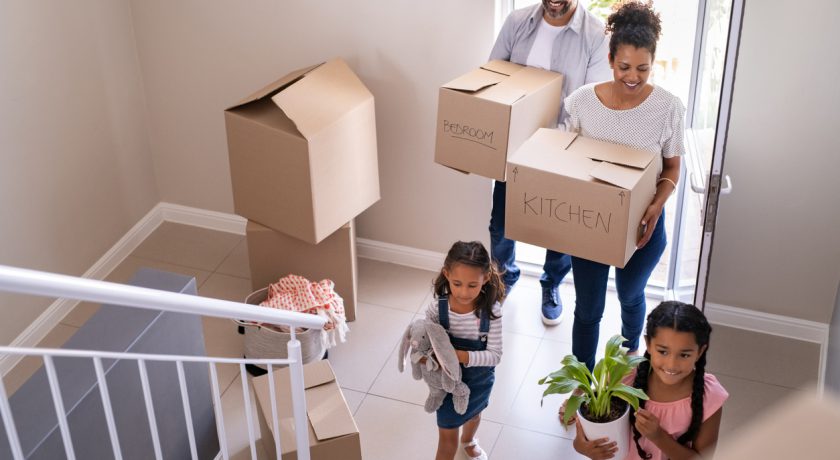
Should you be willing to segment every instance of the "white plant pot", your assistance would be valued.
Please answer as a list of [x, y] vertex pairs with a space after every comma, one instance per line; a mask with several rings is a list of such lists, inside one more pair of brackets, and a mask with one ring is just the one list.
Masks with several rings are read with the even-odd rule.
[[613, 458], [616, 460], [624, 460], [629, 453], [630, 441], [629, 410], [629, 404], [622, 416], [613, 421], [605, 423], [599, 423], [590, 421], [582, 416], [579, 409], [577, 413], [577, 417], [581, 424], [586, 438], [590, 440], [602, 438], [608, 438], [617, 443], [618, 450]]

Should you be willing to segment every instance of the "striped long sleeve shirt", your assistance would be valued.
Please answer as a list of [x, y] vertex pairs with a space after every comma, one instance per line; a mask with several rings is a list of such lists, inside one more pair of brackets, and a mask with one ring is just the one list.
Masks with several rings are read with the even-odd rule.
[[[500, 363], [502, 355], [502, 329], [501, 306], [497, 302], [493, 308], [493, 314], [499, 318], [490, 321], [490, 327], [488, 335], [486, 350], [482, 351], [469, 351], [469, 360], [465, 367], [496, 366]], [[449, 332], [456, 337], [466, 339], [477, 340], [479, 336], [480, 319], [473, 312], [462, 314], [454, 312], [450, 309], [449, 314], [450, 325]], [[426, 318], [439, 324], [439, 316], [437, 300], [431, 302], [426, 311]]]

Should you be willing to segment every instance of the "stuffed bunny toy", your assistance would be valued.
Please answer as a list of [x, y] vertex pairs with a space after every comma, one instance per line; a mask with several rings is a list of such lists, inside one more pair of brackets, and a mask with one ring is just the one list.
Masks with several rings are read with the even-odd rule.
[[[410, 356], [413, 379], [418, 380], [423, 379], [429, 387], [430, 393], [424, 405], [426, 412], [434, 412], [440, 407], [447, 393], [452, 393], [454, 408], [457, 413], [462, 414], [466, 412], [469, 400], [470, 388], [461, 381], [461, 370], [455, 350], [450, 341], [446, 330], [438, 324], [428, 319], [416, 319], [407, 327], [402, 340], [398, 360], [398, 367], [400, 372], [404, 371], [406, 358]], [[419, 361], [425, 357], [425, 365]]]

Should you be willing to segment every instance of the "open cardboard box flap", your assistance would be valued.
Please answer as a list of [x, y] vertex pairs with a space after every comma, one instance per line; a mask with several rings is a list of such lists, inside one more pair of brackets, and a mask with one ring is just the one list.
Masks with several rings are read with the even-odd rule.
[[508, 105], [512, 105], [517, 101], [526, 96], [527, 91], [521, 88], [511, 85], [506, 85], [507, 82], [502, 82], [494, 86], [481, 93], [481, 94], [476, 97]]
[[597, 164], [589, 173], [592, 177], [611, 184], [628, 190], [632, 189], [641, 177], [639, 171], [629, 168], [604, 161]]
[[576, 133], [568, 133], [574, 136], [564, 148], [568, 150], [573, 143], [575, 151], [591, 159], [599, 161], [604, 161], [619, 165], [623, 165], [639, 169], [645, 169], [656, 155], [655, 153], [629, 147], [622, 145], [599, 141], [581, 136]]
[[443, 85], [442, 87], [455, 90], [471, 92], [476, 92], [493, 85], [497, 84], [506, 78], [507, 76], [480, 68], [478, 68]]
[[481, 68], [497, 73], [508, 76], [510, 76], [524, 69], [525, 67], [519, 64], [514, 63], [509, 61], [501, 60], [493, 60], [481, 66]]
[[[476, 92], [499, 83], [515, 73], [520, 71], [526, 67], [506, 61], [495, 60], [487, 63], [476, 69], [445, 84], [442, 87], [461, 91]], [[522, 92], [514, 101], [522, 97], [526, 93]], [[505, 103], [504, 99], [498, 101]]]
[[236, 104], [226, 109], [227, 110], [256, 101], [287, 86], [307, 73], [323, 64], [322, 62], [314, 65], [293, 71], [273, 82], [267, 85], [261, 89], [244, 98]]
[[612, 184], [625, 189], [632, 189], [641, 177], [641, 171], [648, 166], [655, 156], [654, 153], [632, 148], [626, 146], [601, 142], [581, 136], [573, 132], [568, 132], [558, 137], [564, 150], [568, 150], [574, 143], [574, 150], [580, 155], [596, 161], [595, 166], [589, 171], [589, 175], [596, 179]]
[[310, 139], [316, 134], [342, 117], [350, 110], [368, 100], [372, 100], [373, 96], [342, 59], [333, 59], [302, 74], [298, 80], [293, 82], [272, 96], [272, 100], [294, 123], [304, 137]]
[[[316, 439], [320, 442], [338, 437], [357, 433], [358, 429], [341, 392], [329, 362], [324, 360], [303, 365], [307, 416]], [[294, 423], [291, 410], [291, 400], [290, 373], [288, 368], [282, 368], [274, 371], [275, 392], [278, 402], [278, 415], [282, 448], [285, 453], [296, 449], [294, 430]], [[269, 427], [271, 427], [271, 413], [268, 375], [253, 378], [254, 387], [258, 402], [261, 406]]]

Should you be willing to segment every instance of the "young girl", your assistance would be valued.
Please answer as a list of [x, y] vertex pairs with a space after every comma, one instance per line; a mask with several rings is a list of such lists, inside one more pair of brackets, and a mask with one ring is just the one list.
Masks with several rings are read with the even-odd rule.
[[486, 460], [487, 456], [478, 444], [475, 435], [479, 425], [481, 413], [487, 406], [495, 378], [494, 369], [499, 363], [502, 355], [502, 335], [501, 304], [505, 294], [505, 288], [497, 268], [481, 242], [459, 242], [454, 243], [447, 255], [441, 272], [434, 281], [435, 300], [430, 304], [426, 314], [427, 318], [438, 323], [447, 330], [462, 367], [462, 381], [471, 388], [467, 411], [462, 415], [455, 412], [451, 394], [447, 395], [437, 413], [437, 422], [439, 429], [439, 440], [436, 460], [451, 460], [455, 457], [458, 446], [459, 430], [463, 426], [460, 436], [461, 445], [469, 459]]
[[[645, 356], [648, 360], [639, 365], [635, 375], [629, 376], [634, 387], [646, 390], [650, 401], [640, 401], [639, 412], [631, 413], [632, 443], [628, 459], [694, 459], [702, 452], [704, 458], [712, 458], [718, 437], [723, 405], [729, 395], [715, 377], [705, 371], [711, 328], [702, 312], [693, 305], [672, 301], [660, 303], [648, 316], [645, 339], [647, 348]], [[579, 424], [574, 446], [577, 451], [593, 459], [611, 458], [616, 446], [604, 438], [591, 441], [586, 439]]]

